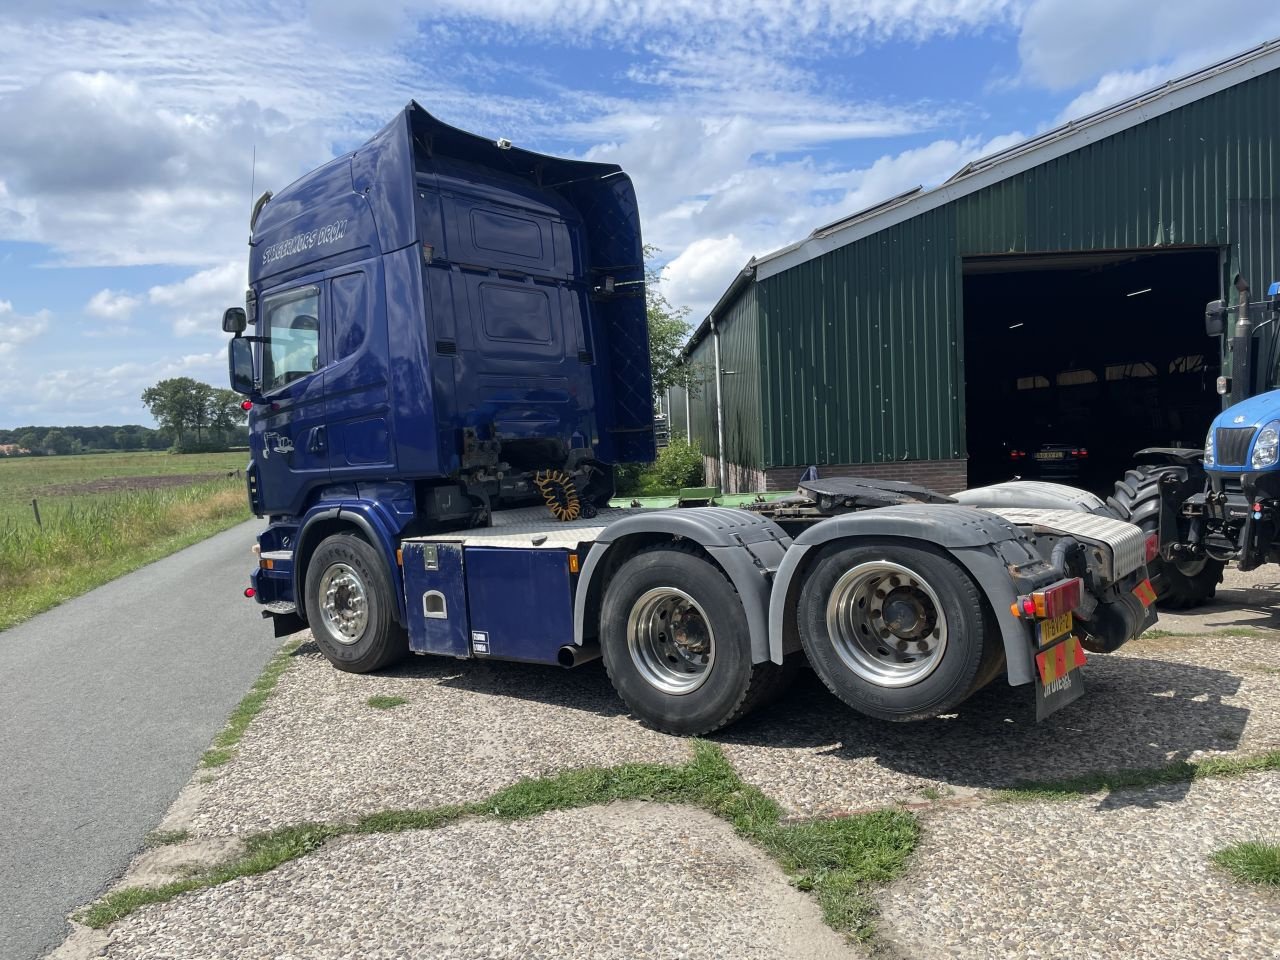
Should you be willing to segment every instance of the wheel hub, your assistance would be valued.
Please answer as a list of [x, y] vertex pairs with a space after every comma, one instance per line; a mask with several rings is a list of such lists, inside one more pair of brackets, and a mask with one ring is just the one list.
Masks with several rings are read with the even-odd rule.
[[934, 588], [915, 572], [891, 561], [872, 561], [850, 568], [836, 583], [827, 603], [826, 622], [831, 643], [844, 664], [860, 678], [882, 687], [901, 687], [920, 682], [935, 671], [947, 646], [947, 617]]
[[647, 591], [634, 602], [628, 618], [627, 631], [628, 648], [633, 664], [646, 682], [665, 693], [676, 695], [688, 694], [702, 686], [710, 672], [715, 656], [714, 634], [703, 609], [691, 596], [675, 587], [662, 587]]
[[337, 642], [348, 645], [357, 642], [363, 635], [368, 622], [368, 606], [366, 590], [357, 572], [347, 564], [335, 563], [326, 569], [319, 586], [321, 614], [329, 633]]

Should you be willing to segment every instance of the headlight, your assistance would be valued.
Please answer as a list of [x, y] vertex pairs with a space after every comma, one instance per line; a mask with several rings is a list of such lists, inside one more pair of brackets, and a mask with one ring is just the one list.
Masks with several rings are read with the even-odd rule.
[[1260, 430], [1254, 444], [1251, 460], [1251, 467], [1256, 470], [1274, 466], [1280, 456], [1280, 421], [1272, 421]]
[[1212, 468], [1215, 464], [1214, 450], [1213, 429], [1211, 428], [1206, 437], [1204, 451], [1204, 465]]

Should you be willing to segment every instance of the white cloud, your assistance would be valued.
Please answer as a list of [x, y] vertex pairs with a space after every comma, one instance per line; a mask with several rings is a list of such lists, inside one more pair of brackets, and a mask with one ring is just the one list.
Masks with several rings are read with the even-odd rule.
[[225, 381], [225, 351], [210, 351], [150, 362], [129, 362], [104, 368], [62, 368], [45, 371], [33, 376], [0, 378], [0, 405], [7, 426], [29, 423], [96, 424], [148, 422], [148, 417], [140, 400], [142, 391], [163, 379], [179, 376], [189, 376], [202, 381], [217, 384]]
[[163, 308], [176, 336], [188, 336], [203, 332], [223, 336], [217, 320], [226, 307], [243, 303], [246, 281], [246, 263], [239, 261], [229, 261], [221, 265], [198, 272], [176, 283], [151, 287], [148, 293], [149, 302], [155, 306]]
[[1066, 89], [1094, 81], [1107, 73], [1118, 77], [1124, 72], [1174, 60], [1186, 65], [1184, 72], [1235, 52], [1260, 39], [1280, 34], [1280, 6], [1272, 0], [1219, 0], [1213, 4], [1191, 0], [1153, 5], [1147, 0], [1032, 0], [1021, 20], [1019, 50], [1025, 75], [1033, 82], [1054, 89]]
[[0, 301], [0, 356], [11, 354], [21, 345], [36, 339], [48, 329], [52, 315], [49, 310], [41, 310], [32, 315], [21, 315], [16, 313], [10, 301]]
[[142, 301], [140, 297], [134, 296], [122, 291], [114, 291], [108, 288], [98, 292], [89, 300], [85, 307], [85, 312], [92, 316], [107, 320], [118, 321], [127, 320]]

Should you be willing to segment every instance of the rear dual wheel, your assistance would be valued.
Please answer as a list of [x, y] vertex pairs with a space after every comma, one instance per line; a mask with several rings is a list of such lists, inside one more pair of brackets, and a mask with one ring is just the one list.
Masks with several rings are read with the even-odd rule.
[[805, 655], [825, 685], [846, 704], [869, 716], [892, 721], [916, 720], [949, 712], [996, 676], [1004, 659], [999, 633], [992, 631], [980, 592], [967, 573], [943, 553], [925, 546], [862, 543], [854, 546], [834, 544], [822, 549], [801, 590], [797, 622]]
[[637, 553], [622, 564], [609, 581], [602, 605], [600, 632], [603, 662], [614, 688], [633, 714], [648, 726], [677, 735], [698, 735], [718, 730], [780, 695], [795, 672], [795, 660], [781, 666], [770, 662], [753, 664], [748, 623], [739, 595], [722, 571], [693, 547], [665, 543]]

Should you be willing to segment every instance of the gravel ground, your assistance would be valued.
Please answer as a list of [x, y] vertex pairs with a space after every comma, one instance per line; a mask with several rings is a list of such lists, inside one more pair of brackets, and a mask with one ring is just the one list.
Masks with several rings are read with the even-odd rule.
[[142, 910], [112, 928], [107, 955], [112, 960], [202, 960], [216, 958], [446, 958], [586, 958], [610, 960], [641, 958], [730, 958], [748, 960], [847, 958], [859, 955], [823, 923], [815, 901], [791, 887], [774, 865], [721, 821], [697, 810], [650, 804], [617, 804], [585, 811], [552, 813], [520, 823], [466, 822], [435, 831], [364, 837], [333, 843], [316, 854], [259, 877], [248, 878]]
[[999, 680], [951, 717], [911, 724], [883, 724], [850, 712], [810, 676], [780, 705], [727, 731], [722, 738], [728, 756], [746, 780], [762, 787], [796, 814], [821, 814], [857, 810], [908, 799], [929, 787], [963, 793], [985, 788], [1005, 788], [1024, 780], [1058, 779], [1096, 771], [1154, 767], [1207, 752], [1280, 748], [1280, 671], [1280, 652], [1280, 638], [1190, 640], [1169, 638], [1130, 644], [1121, 655], [1092, 655], [1085, 669], [1086, 697], [1043, 723], [1035, 724], [1030, 688], [1011, 688]]
[[[646, 730], [628, 716], [598, 662], [574, 671], [522, 664], [416, 657], [379, 675], [351, 675], [334, 670], [310, 642], [302, 647], [268, 704], [244, 737], [235, 760], [219, 770], [211, 782], [196, 785], [195, 813], [185, 825], [197, 835], [237, 834], [308, 820], [345, 820], [382, 809], [420, 807], [477, 800], [518, 780], [572, 767], [636, 762], [683, 763], [690, 757], [689, 742]], [[366, 701], [374, 695], [400, 696], [409, 703], [389, 710], [370, 708]]]
[[1076, 958], [1273, 960], [1280, 955], [1280, 891], [1240, 885], [1208, 862], [1213, 851], [1232, 842], [1251, 839], [1280, 840], [1280, 775], [1259, 773], [1238, 779], [1201, 781], [1189, 790], [1162, 788], [1067, 803], [989, 804], [965, 808], [941, 807], [925, 820], [924, 839], [907, 874], [883, 893], [880, 933], [906, 956], [921, 958]]
[[[1219, 845], [1272, 832], [1280, 814], [1280, 775], [1269, 774], [1128, 792], [1063, 804], [991, 802], [986, 790], [1098, 771], [1150, 767], [1216, 752], [1253, 752], [1280, 747], [1280, 633], [1265, 629], [1268, 604], [1280, 600], [1253, 575], [1233, 575], [1218, 606], [1160, 624], [1181, 635], [1138, 640], [1118, 655], [1090, 657], [1086, 698], [1037, 726], [1029, 692], [996, 683], [952, 717], [911, 725], [882, 724], [853, 715], [807, 674], [783, 701], [716, 737], [742, 775], [799, 815], [857, 811], [942, 794], [943, 801], [923, 804], [924, 838], [907, 876], [883, 894], [885, 936], [905, 957], [1262, 958], [1280, 952], [1280, 895], [1236, 885], [1205, 862]], [[144, 909], [110, 929], [111, 958], [294, 957], [747, 957], [855, 955], [821, 924], [812, 899], [792, 889], [772, 863], [714, 819], [695, 811], [635, 804], [547, 815], [522, 823], [465, 822], [439, 831], [344, 839], [276, 871]], [[374, 810], [472, 801], [519, 779], [577, 766], [640, 761], [679, 763], [689, 758], [689, 742], [646, 730], [626, 715], [598, 663], [572, 672], [524, 665], [417, 658], [376, 676], [339, 674], [306, 644], [229, 764], [208, 777], [200, 771], [162, 826], [213, 839], [305, 820], [344, 820]], [[374, 694], [405, 697], [407, 704], [382, 712], [365, 703]], [[1251, 636], [1222, 636], [1247, 620]]]

